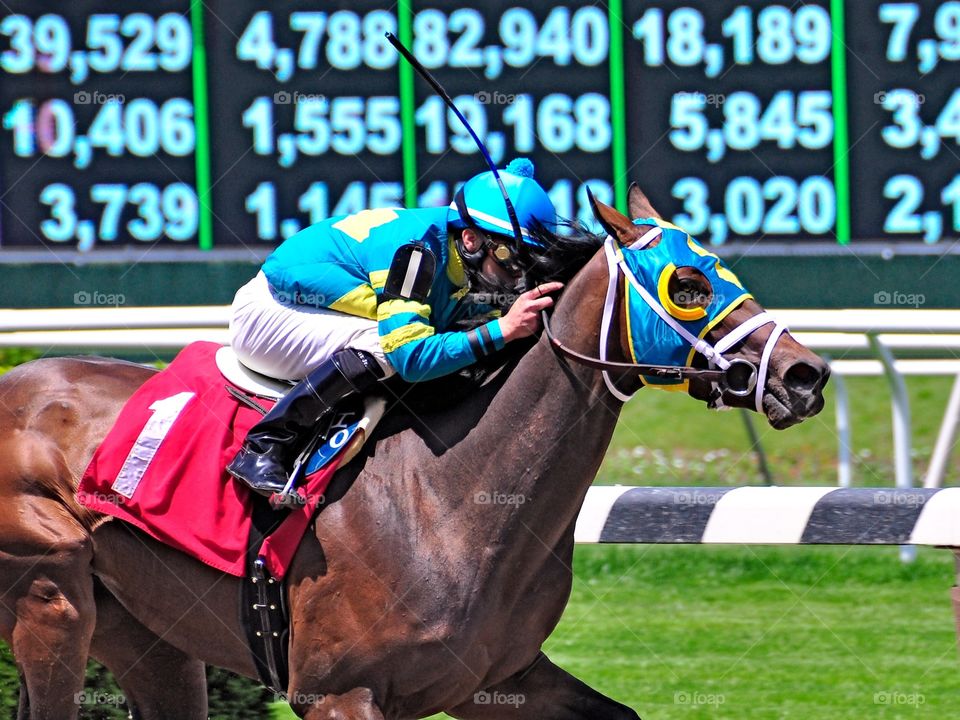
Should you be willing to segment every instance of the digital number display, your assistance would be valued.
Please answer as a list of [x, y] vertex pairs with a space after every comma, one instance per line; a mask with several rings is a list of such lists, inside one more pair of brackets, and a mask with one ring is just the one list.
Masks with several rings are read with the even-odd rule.
[[209, 91], [216, 129], [212, 137], [212, 177], [224, 179], [212, 188], [216, 246], [276, 244], [315, 221], [372, 207], [403, 205], [402, 130], [398, 92], [397, 54], [383, 34], [397, 31], [396, 14], [373, 2], [353, 2], [348, 10], [318, 11], [316, 3], [294, 2], [263, 11], [258, 3], [241, 2], [230, 6], [220, 21], [209, 25], [208, 44], [219, 69], [210, 73]]
[[[609, 21], [603, 9], [589, 2], [521, 7], [500, 0], [470, 9], [449, 0], [415, 12], [412, 21], [414, 54], [436, 75], [480, 137], [484, 138], [493, 159], [501, 167], [519, 154], [534, 160], [538, 178], [563, 218], [591, 218], [586, 192], [587, 183], [598, 198], [612, 203], [612, 129], [609, 69]], [[460, 184], [485, 168], [477, 147], [457, 118], [424, 82], [416, 82], [415, 114], [419, 201], [423, 205], [448, 205]]]
[[602, 200], [623, 206], [628, 182], [637, 179], [664, 213], [712, 246], [901, 240], [936, 245], [960, 234], [960, 2], [864, 2], [817, 0], [795, 5], [745, 0], [570, 2], [558, 5], [510, 2], [354, 3], [327, 9], [300, 0], [264, 8], [261, 3], [175, 0], [125, 4], [121, 11], [86, 0], [65, 5], [51, 0], [12, 0], [0, 18], [0, 249], [98, 250], [123, 247], [270, 248], [313, 222], [370, 207], [448, 205], [460, 183], [486, 168], [475, 145], [458, 120], [398, 56], [383, 34], [396, 32], [446, 87], [501, 167], [515, 156], [529, 156], [562, 217], [590, 220], [586, 187]]
[[0, 161], [0, 247], [67, 247], [89, 250], [108, 245], [160, 243], [191, 246], [196, 244], [200, 211], [195, 181], [196, 123], [192, 90], [193, 34], [185, 3], [159, 0], [142, 9], [117, 12], [66, 12], [63, 3], [33, 1], [6, 7], [0, 25], [0, 115], [2, 122]]
[[[626, 22], [631, 32], [627, 47], [627, 66], [635, 71], [627, 92], [636, 123], [630, 126], [630, 145], [647, 149], [638, 167], [643, 175], [647, 166], [680, 207], [673, 220], [703, 240], [718, 246], [741, 237], [767, 240], [837, 238], [837, 193], [832, 170], [835, 124], [831, 75], [831, 17], [825, 3], [796, 5], [704, 3], [695, 8], [679, 2], [659, 5], [628, 3]], [[656, 86], [668, 101], [662, 111], [653, 110], [661, 100], [649, 97], [644, 88]]]
[[919, 239], [926, 243], [937, 243], [960, 233], [960, 46], [960, 2], [870, 3], [872, 10], [849, 28], [853, 51], [860, 60], [849, 64], [851, 126], [859, 129], [859, 135], [851, 135], [851, 165], [860, 169], [852, 188], [851, 204], [860, 211], [853, 217], [853, 236], [876, 235], [883, 237]]

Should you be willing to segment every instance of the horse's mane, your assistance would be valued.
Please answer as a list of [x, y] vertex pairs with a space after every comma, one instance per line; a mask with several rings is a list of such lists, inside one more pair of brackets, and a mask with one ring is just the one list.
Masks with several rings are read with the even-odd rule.
[[535, 224], [530, 230], [530, 236], [536, 245], [527, 242], [522, 245], [519, 254], [519, 262], [528, 269], [528, 279], [531, 285], [554, 281], [567, 283], [579, 272], [603, 245], [605, 235], [593, 232], [580, 222], [573, 219], [559, 222], [556, 233], [539, 224]]

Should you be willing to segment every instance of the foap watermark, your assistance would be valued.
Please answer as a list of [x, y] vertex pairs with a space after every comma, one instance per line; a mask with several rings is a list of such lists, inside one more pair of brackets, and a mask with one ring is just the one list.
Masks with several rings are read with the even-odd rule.
[[918, 308], [925, 304], [925, 295], [921, 293], [906, 293], [894, 290], [894, 291], [881, 290], [875, 293], [873, 297], [873, 301], [875, 305], [890, 306], [904, 306]]
[[879, 105], [885, 105], [894, 103], [918, 107], [926, 103], [925, 95], [909, 89], [901, 89], [903, 88], [875, 92], [873, 98], [874, 104]]
[[121, 94], [107, 93], [103, 93], [96, 90], [91, 92], [86, 90], [81, 90], [74, 93], [73, 100], [75, 105], [104, 105], [108, 103], [117, 103], [121, 105], [125, 103], [125, 95]]
[[696, 691], [677, 691], [674, 695], [674, 705], [697, 706], [709, 706], [718, 707], [724, 704], [726, 701], [725, 695], [716, 693], [707, 693]]
[[304, 693], [297, 690], [292, 693], [280, 692], [274, 693], [274, 702], [282, 702], [294, 706], [308, 708], [325, 703], [325, 694], [308, 693]]
[[326, 505], [326, 496], [323, 494], [306, 492], [304, 488], [293, 488], [290, 492], [282, 496], [276, 496], [270, 503], [276, 502], [278, 507], [294, 509], [301, 508], [318, 508]]
[[923, 506], [927, 499], [924, 494], [912, 492], [878, 491], [873, 494], [873, 503], [876, 505], [885, 506], [915, 508]]
[[521, 494], [507, 493], [496, 491], [481, 491], [474, 494], [474, 503], [482, 505], [508, 505], [520, 506], [527, 502], [527, 497]]
[[694, 290], [680, 290], [673, 294], [671, 298], [675, 304], [685, 308], [697, 306], [701, 307], [705, 307], [717, 301], [707, 292], [702, 292]]
[[326, 295], [315, 293], [306, 293], [298, 291], [293, 292], [285, 291], [276, 291], [274, 295], [276, 301], [282, 305], [291, 306], [308, 306], [316, 308], [322, 308], [326, 307], [327, 299]]
[[682, 308], [689, 308], [700, 307], [706, 310], [713, 308], [724, 308], [731, 301], [736, 298], [729, 298], [722, 294], [713, 294], [695, 289], [679, 290], [671, 295], [671, 299], [674, 303]]
[[468, 296], [473, 303], [498, 307], [504, 307], [513, 305], [519, 297], [519, 294], [502, 292], [481, 292], [477, 293], [472, 293]]
[[706, 493], [696, 489], [682, 490], [673, 495], [673, 501], [675, 505], [696, 506], [713, 506], [718, 502], [722, 494], [718, 494]]
[[722, 105], [726, 102], [726, 95], [717, 93], [705, 93], [696, 91], [676, 92], [673, 99], [682, 98], [690, 98], [703, 104], [709, 106], [718, 107]]
[[481, 104], [490, 105], [510, 105], [514, 103], [518, 96], [512, 93], [506, 93], [498, 91], [480, 91], [474, 94], [474, 99]]
[[75, 305], [84, 306], [113, 306], [115, 307], [126, 304], [126, 299], [124, 294], [120, 293], [105, 293], [98, 290], [89, 291], [82, 290], [75, 293], [73, 297], [73, 301]]
[[77, 500], [82, 504], [87, 505], [93, 503], [105, 503], [119, 506], [124, 504], [128, 501], [125, 496], [115, 493], [106, 493], [79, 491], [77, 494]]
[[303, 102], [311, 102], [327, 104], [327, 97], [323, 94], [308, 94], [297, 91], [291, 92], [282, 90], [276, 92], [273, 97], [274, 104], [283, 105], [297, 104]]
[[893, 706], [912, 707], [916, 709], [925, 704], [925, 696], [918, 692], [882, 691], [874, 694], [872, 702], [876, 705]]
[[505, 693], [497, 691], [480, 691], [475, 693], [473, 699], [475, 705], [498, 706], [509, 706], [518, 708], [525, 703], [525, 695], [518, 693]]
[[126, 699], [124, 695], [119, 693], [111, 693], [95, 690], [85, 690], [74, 694], [74, 701], [76, 705], [83, 706], [120, 706], [126, 704]]

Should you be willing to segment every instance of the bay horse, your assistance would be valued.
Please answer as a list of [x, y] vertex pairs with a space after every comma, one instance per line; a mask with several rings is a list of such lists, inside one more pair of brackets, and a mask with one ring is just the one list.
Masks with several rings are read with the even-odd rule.
[[[441, 711], [466, 720], [637, 720], [637, 712], [597, 692], [550, 661], [540, 648], [561, 617], [571, 589], [575, 520], [611, 438], [622, 404], [596, 369], [563, 358], [544, 336], [521, 357], [493, 376], [473, 394], [392, 427], [388, 421], [360, 457], [337, 475], [353, 485], [320, 513], [299, 548], [287, 577], [291, 623], [289, 701], [298, 716], [312, 720], [375, 720], [424, 717]], [[257, 677], [238, 614], [239, 581], [167, 547], [131, 527], [85, 511], [74, 498], [77, 480], [129, 396], [155, 371], [134, 364], [97, 358], [37, 359], [0, 377], [0, 636], [11, 645], [21, 677], [20, 718], [62, 720], [75, 717], [88, 655], [99, 659], [115, 674], [137, 718], [206, 718], [204, 663]], [[788, 427], [821, 411], [828, 368], [822, 360], [786, 334], [772, 344], [760, 406], [774, 428]], [[551, 328], [568, 350], [596, 353], [609, 271], [602, 248], [576, 274], [556, 301]], [[644, 229], [612, 208], [596, 202], [597, 218], [621, 247], [637, 241]], [[705, 337], [714, 344], [763, 310], [749, 298], [732, 309]], [[629, 358], [625, 303], [618, 297], [607, 353], [612, 361]], [[768, 324], [743, 338], [727, 355], [759, 363], [772, 328]], [[658, 217], [640, 190], [631, 188], [630, 209], [633, 217]], [[637, 372], [612, 372], [611, 381], [624, 393], [640, 389]], [[692, 377], [687, 392], [696, 399], [716, 401], [710, 383]], [[709, 296], [704, 278], [684, 277], [684, 289]], [[727, 406], [754, 407], [750, 397], [724, 396]]]

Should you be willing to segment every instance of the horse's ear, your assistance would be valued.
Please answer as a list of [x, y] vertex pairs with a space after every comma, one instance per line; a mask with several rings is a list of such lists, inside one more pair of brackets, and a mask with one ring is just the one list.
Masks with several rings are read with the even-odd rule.
[[629, 187], [628, 194], [628, 208], [631, 219], [644, 218], [653, 218], [662, 219], [662, 217], [652, 205], [647, 197], [638, 186], [636, 182], [632, 182]]
[[606, 233], [615, 238], [622, 245], [629, 245], [639, 237], [639, 228], [632, 223], [628, 218], [614, 208], [599, 202], [587, 186], [587, 194], [594, 216]]

